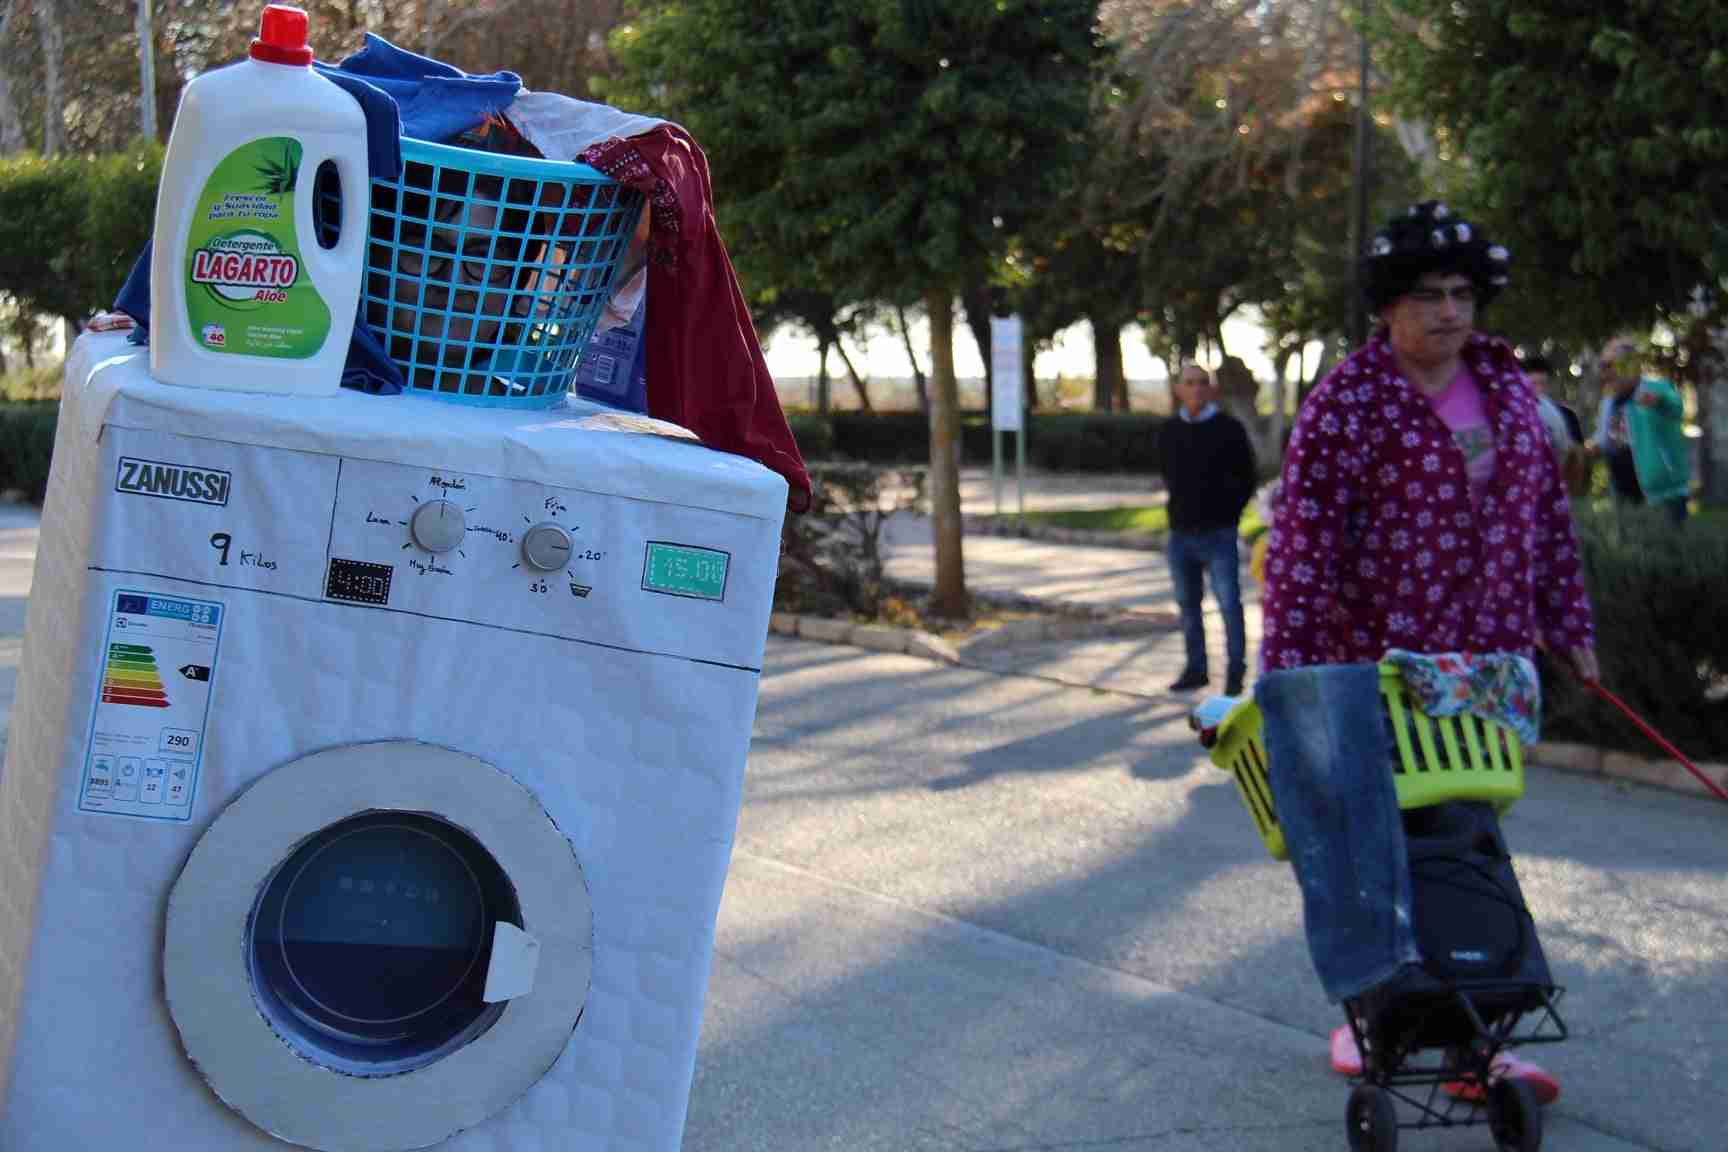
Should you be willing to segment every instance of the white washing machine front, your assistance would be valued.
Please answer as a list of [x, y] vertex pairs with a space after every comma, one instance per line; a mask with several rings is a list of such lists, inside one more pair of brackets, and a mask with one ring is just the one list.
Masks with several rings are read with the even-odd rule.
[[331, 749], [279, 767], [259, 780], [219, 815], [199, 840], [174, 885], [167, 908], [163, 971], [168, 1006], [185, 1050], [217, 1096], [263, 1131], [294, 1144], [337, 1152], [382, 1152], [429, 1147], [474, 1126], [517, 1100], [548, 1072], [570, 1041], [588, 994], [593, 956], [592, 906], [574, 849], [530, 791], [504, 771], [463, 753], [413, 742], [379, 742]]
[[664, 426], [580, 407], [517, 414], [349, 394], [317, 400], [171, 388], [151, 381], [125, 339], [82, 337], [70, 359], [0, 800], [0, 1149], [139, 1148], [267, 1152], [287, 1141], [314, 1148], [675, 1152], [681, 1141], [717, 917], [738, 816], [776, 568], [786, 484], [761, 466], [666, 435]]

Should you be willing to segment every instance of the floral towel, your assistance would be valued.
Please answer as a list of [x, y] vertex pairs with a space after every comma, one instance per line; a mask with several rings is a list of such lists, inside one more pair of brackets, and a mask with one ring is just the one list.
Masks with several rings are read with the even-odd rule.
[[1485, 720], [1501, 723], [1511, 729], [1525, 747], [1538, 742], [1541, 707], [1540, 683], [1533, 661], [1521, 655], [1504, 653], [1486, 654], [1422, 654], [1399, 649], [1387, 650], [1384, 659], [1399, 669], [1417, 708], [1433, 717], [1467, 713]]

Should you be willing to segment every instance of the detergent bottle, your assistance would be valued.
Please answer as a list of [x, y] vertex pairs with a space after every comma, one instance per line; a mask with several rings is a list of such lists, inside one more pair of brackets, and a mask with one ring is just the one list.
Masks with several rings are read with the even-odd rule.
[[[328, 396], [338, 390], [362, 282], [369, 197], [366, 119], [355, 99], [313, 70], [306, 12], [295, 7], [268, 5], [247, 60], [200, 75], [184, 90], [166, 152], [155, 214], [150, 287], [150, 367], [153, 377], [173, 384], [254, 392]], [[329, 180], [331, 172], [340, 186], [339, 220]], [[322, 232], [315, 226], [314, 205], [322, 194]]]

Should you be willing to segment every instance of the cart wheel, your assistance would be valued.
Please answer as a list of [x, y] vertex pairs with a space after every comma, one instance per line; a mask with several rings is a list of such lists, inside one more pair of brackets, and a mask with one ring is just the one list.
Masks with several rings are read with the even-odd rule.
[[1352, 1089], [1347, 1106], [1347, 1134], [1351, 1152], [1396, 1152], [1398, 1141], [1398, 1126], [1395, 1106], [1389, 1094], [1372, 1085], [1362, 1084]]
[[1499, 1079], [1490, 1084], [1487, 1102], [1488, 1119], [1496, 1146], [1503, 1152], [1538, 1152], [1543, 1137], [1543, 1115], [1533, 1087], [1518, 1079]]

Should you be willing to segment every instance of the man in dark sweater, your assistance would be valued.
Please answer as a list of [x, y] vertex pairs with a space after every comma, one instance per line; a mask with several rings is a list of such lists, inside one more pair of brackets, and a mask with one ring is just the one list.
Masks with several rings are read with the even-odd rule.
[[1193, 363], [1184, 365], [1176, 386], [1177, 412], [1163, 427], [1160, 445], [1161, 470], [1168, 494], [1168, 560], [1181, 615], [1186, 653], [1184, 672], [1169, 688], [1175, 692], [1191, 691], [1210, 684], [1202, 609], [1203, 573], [1209, 572], [1214, 596], [1225, 622], [1228, 669], [1226, 695], [1240, 695], [1245, 687], [1246, 643], [1239, 579], [1238, 524], [1253, 493], [1257, 476], [1253, 451], [1243, 424], [1217, 407], [1215, 383], [1207, 370]]

